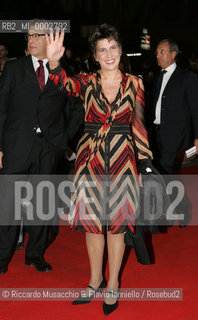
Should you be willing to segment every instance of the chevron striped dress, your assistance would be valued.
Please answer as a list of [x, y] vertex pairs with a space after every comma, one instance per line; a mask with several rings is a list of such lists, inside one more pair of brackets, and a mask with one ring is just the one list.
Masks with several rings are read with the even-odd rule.
[[51, 72], [50, 77], [59, 88], [61, 90], [67, 90], [68, 93], [75, 96], [80, 96], [83, 101], [85, 112], [85, 130], [83, 135], [78, 144], [75, 166], [75, 175], [74, 180], [75, 190], [72, 196], [73, 209], [70, 214], [70, 223], [73, 228], [79, 231], [83, 231], [100, 234], [107, 230], [113, 233], [122, 233], [129, 229], [134, 233], [135, 219], [135, 214], [138, 207], [139, 191], [138, 177], [136, 163], [136, 159], [143, 159], [152, 158], [152, 154], [149, 148], [146, 130], [144, 126], [144, 90], [141, 77], [138, 77], [127, 74], [122, 74], [122, 79], [119, 90], [115, 99], [110, 105], [102, 90], [100, 73], [92, 74], [80, 74], [73, 77], [67, 77], [63, 69]]

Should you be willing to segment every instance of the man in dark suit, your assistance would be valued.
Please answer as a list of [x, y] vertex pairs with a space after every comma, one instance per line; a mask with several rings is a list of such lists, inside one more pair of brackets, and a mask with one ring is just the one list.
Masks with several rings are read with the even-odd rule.
[[[83, 118], [83, 113], [81, 104], [77, 103], [73, 105], [70, 111], [70, 118], [66, 124], [65, 119], [66, 96], [59, 91], [48, 77], [48, 72], [46, 54], [46, 40], [45, 36], [46, 30], [41, 30], [35, 27], [35, 21], [31, 21], [27, 37], [29, 55], [20, 59], [7, 62], [0, 81], [0, 166], [1, 170], [0, 181], [0, 189], [1, 204], [0, 211], [3, 210], [3, 203], [6, 207], [5, 210], [10, 222], [8, 226], [5, 224], [0, 226], [0, 274], [6, 273], [8, 269], [8, 265], [18, 240], [20, 225], [16, 225], [13, 212], [14, 204], [13, 190], [5, 189], [10, 180], [7, 176], [18, 175], [26, 175], [51, 174], [55, 173], [57, 162], [65, 149], [69, 141], [76, 133]], [[25, 264], [29, 266], [34, 266], [37, 271], [43, 272], [52, 270], [51, 265], [45, 261], [43, 256], [46, 248], [48, 236], [49, 228], [45, 223], [38, 223], [38, 225], [30, 225], [29, 230], [29, 239], [26, 247], [25, 260]]]
[[164, 39], [158, 43], [156, 52], [157, 62], [161, 68], [161, 72], [155, 84], [153, 99], [153, 109], [152, 122], [154, 129], [154, 134], [151, 139], [151, 145], [154, 144], [154, 158], [158, 163], [158, 168], [163, 173], [172, 173], [173, 167], [175, 161], [176, 155], [179, 150], [189, 148], [191, 143], [192, 132], [193, 130], [194, 142], [198, 152], [198, 77], [190, 71], [184, 69], [176, 65], [175, 59], [179, 51], [178, 45], [173, 41], [169, 39]]

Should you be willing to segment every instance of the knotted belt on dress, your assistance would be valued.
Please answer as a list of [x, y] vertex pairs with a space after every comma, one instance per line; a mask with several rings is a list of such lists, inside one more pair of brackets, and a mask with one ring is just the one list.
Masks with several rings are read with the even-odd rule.
[[108, 132], [110, 134], [131, 134], [131, 128], [130, 123], [119, 123], [115, 124], [109, 123], [97, 123], [85, 122], [85, 127], [84, 132], [87, 133], [94, 134], [94, 137], [91, 144], [90, 143], [89, 149], [87, 153], [87, 160], [86, 158], [87, 163], [91, 160], [92, 160], [98, 150], [100, 145], [104, 141], [107, 136]]

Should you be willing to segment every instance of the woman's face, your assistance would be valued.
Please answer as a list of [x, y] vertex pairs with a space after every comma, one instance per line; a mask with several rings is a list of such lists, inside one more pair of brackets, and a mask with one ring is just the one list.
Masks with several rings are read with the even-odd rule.
[[121, 55], [122, 53], [121, 46], [113, 39], [103, 39], [97, 41], [96, 45], [95, 60], [100, 63], [101, 69], [105, 71], [110, 71], [116, 69], [118, 69], [119, 64]]

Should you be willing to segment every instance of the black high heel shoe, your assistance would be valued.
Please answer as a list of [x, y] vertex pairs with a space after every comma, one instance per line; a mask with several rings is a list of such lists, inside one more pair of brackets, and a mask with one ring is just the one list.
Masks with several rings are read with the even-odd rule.
[[108, 294], [112, 295], [112, 298], [114, 298], [116, 292], [116, 299], [117, 299], [115, 303], [111, 304], [106, 304], [108, 303], [103, 302], [103, 311], [105, 316], [109, 315], [111, 313], [115, 310], [117, 309], [118, 305], [118, 297], [119, 291], [108, 291], [107, 289], [106, 294]]
[[102, 292], [106, 285], [106, 281], [104, 278], [97, 289], [95, 289], [91, 286], [88, 286], [88, 288], [90, 288], [93, 292], [94, 293], [87, 296], [81, 295], [77, 298], [77, 299], [72, 302], [72, 306], [73, 305], [85, 304], [88, 303], [92, 301], [95, 295], [95, 293], [100, 292]]

